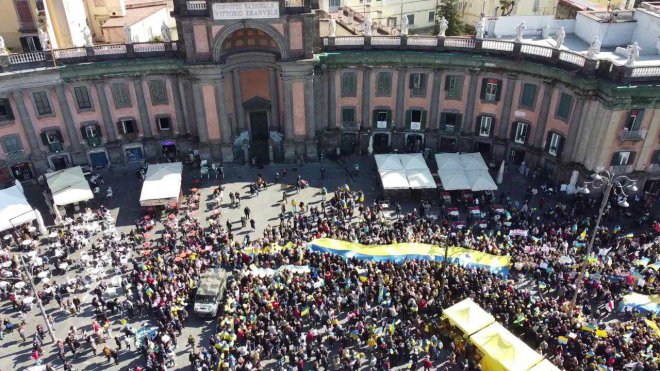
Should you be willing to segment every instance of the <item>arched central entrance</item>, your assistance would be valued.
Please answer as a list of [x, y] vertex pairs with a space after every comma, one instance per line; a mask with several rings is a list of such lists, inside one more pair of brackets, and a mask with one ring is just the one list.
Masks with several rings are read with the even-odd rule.
[[266, 164], [270, 162], [269, 145], [269, 119], [271, 107], [271, 103], [265, 99], [260, 97], [255, 97], [242, 104], [247, 115], [249, 127], [251, 146], [251, 158], [260, 164]]

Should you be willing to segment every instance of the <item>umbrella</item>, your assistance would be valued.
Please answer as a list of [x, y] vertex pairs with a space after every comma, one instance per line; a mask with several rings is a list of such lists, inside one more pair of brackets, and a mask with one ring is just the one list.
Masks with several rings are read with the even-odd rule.
[[499, 169], [497, 177], [497, 184], [501, 184], [503, 182], [504, 170], [505, 165], [505, 161], [503, 160]]
[[370, 156], [373, 152], [373, 136], [374, 135], [370, 136], [368, 148], [368, 154], [370, 154]]

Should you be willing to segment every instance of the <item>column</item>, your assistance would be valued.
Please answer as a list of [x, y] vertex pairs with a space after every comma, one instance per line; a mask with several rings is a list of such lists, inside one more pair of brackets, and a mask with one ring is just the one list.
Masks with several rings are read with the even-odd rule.
[[242, 132], [246, 126], [245, 123], [245, 115], [242, 103], [242, 90], [241, 88], [239, 71], [235, 68], [232, 72], [232, 91], [235, 110], [236, 127]]
[[441, 78], [442, 72], [440, 69], [434, 69], [433, 72], [432, 86], [431, 99], [429, 118], [428, 129], [433, 130], [437, 130], [439, 125], [440, 99], [441, 86], [442, 76]]
[[328, 72], [328, 106], [328, 128], [337, 128], [337, 122], [336, 91], [336, 70], [331, 68]]
[[397, 71], [396, 99], [395, 112], [395, 128], [403, 128], [405, 125], [404, 118], [405, 96], [406, 92], [405, 85], [407, 68], [398, 68]]
[[361, 102], [362, 106], [361, 119], [361, 128], [369, 127], [373, 127], [374, 124], [369, 125], [371, 114], [371, 106], [370, 102], [371, 92], [371, 68], [365, 67], [362, 72], [363, 73], [362, 94], [362, 98]]
[[232, 139], [232, 135], [231, 128], [228, 118], [226, 106], [225, 93], [224, 78], [220, 78], [215, 85], [215, 95], [216, 103], [219, 125], [220, 125], [221, 141], [224, 144], [230, 144]]
[[546, 135], [546, 126], [548, 118], [550, 106], [551, 101], [554, 88], [553, 84], [544, 82], [543, 96], [541, 102], [539, 113], [539, 118], [535, 130], [534, 147], [543, 149], [544, 136]]
[[284, 90], [283, 88], [284, 100], [284, 137], [286, 141], [290, 141], [294, 139], [293, 107], [292, 96], [292, 82], [290, 77], [283, 76]]
[[575, 149], [578, 142], [578, 134], [583, 113], [585, 106], [585, 101], [584, 97], [580, 96], [576, 98], [576, 105], [573, 111], [573, 114], [570, 120], [569, 126], [569, 130], [567, 136], [562, 155], [563, 158], [568, 160], [568, 162], [572, 162]]
[[502, 111], [502, 115], [500, 119], [500, 123], [499, 132], [498, 136], [502, 139], [509, 138], [509, 128], [511, 117], [511, 109], [514, 105], [513, 98], [517, 81], [517, 76], [511, 75], [507, 77], [507, 86], [504, 94], [504, 98]]
[[138, 108], [140, 116], [140, 120], [142, 124], [143, 133], [145, 138], [149, 138], [153, 137], [153, 135], [150, 123], [150, 118], [148, 109], [145, 98], [141, 79], [134, 79], [133, 82], [137, 99]]
[[316, 118], [314, 100], [314, 74], [306, 77], [304, 81], [305, 101], [305, 108], [306, 130], [306, 138], [309, 142], [315, 140]]
[[63, 85], [60, 84], [55, 87], [57, 98], [71, 146], [71, 150], [75, 152], [79, 151], [81, 149], [80, 138], [69, 107], [64, 90]]
[[273, 68], [269, 70], [269, 85], [271, 105], [271, 110], [270, 114], [271, 118], [271, 126], [276, 127], [280, 127], [279, 97], [278, 83], [277, 74], [276, 70]]
[[39, 140], [33, 127], [32, 122], [25, 105], [24, 98], [24, 90], [20, 90], [17, 92], [12, 92], [13, 98], [17, 106], [20, 119], [23, 128], [31, 151], [31, 154], [35, 156], [42, 156], [42, 151]]
[[105, 88], [105, 82], [99, 81], [94, 84], [96, 90], [100, 105], [103, 120], [103, 124], [108, 138], [108, 141], [113, 142], [117, 140], [117, 136], [108, 101]]
[[[470, 79], [468, 91], [468, 99], [466, 105], [465, 118], [462, 123], [462, 127], [458, 129], [460, 134], [463, 130], [463, 128], [467, 128], [471, 127], [474, 123], [473, 122], [475, 102], [477, 98], [478, 74], [479, 71], [475, 69], [471, 69], [469, 72], [469, 79]], [[458, 148], [459, 152], [462, 148]]]
[[179, 85], [179, 79], [177, 75], [170, 80], [175, 110], [176, 122], [176, 127], [179, 135], [183, 136], [187, 134], [186, 122], [181, 95], [181, 91]]
[[195, 112], [199, 142], [204, 144], [208, 144], [208, 132], [206, 124], [205, 110], [204, 103], [204, 98], [202, 90], [202, 86], [201, 82], [197, 81], [193, 83], [193, 97], [195, 108]]

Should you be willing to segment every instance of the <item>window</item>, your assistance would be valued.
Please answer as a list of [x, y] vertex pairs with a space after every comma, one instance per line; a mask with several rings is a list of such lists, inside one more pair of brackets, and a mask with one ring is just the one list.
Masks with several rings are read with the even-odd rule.
[[407, 14], [409, 15], [405, 15], [407, 16], [409, 25], [414, 25], [414, 18], [415, 20], [414, 14]]
[[426, 91], [427, 75], [423, 73], [411, 73], [409, 77], [409, 87], [411, 92], [411, 96], [419, 97], [423, 97], [426, 95]]
[[148, 84], [149, 84], [149, 88], [152, 102], [153, 105], [164, 104], [168, 104], [168, 97], [165, 80], [150, 80]]
[[533, 12], [536, 16], [539, 11], [540, 9], [540, 0], [534, 0], [532, 12]]
[[651, 160], [651, 164], [655, 164], [656, 165], [660, 164], [660, 150], [656, 150], [653, 154], [653, 156]]
[[168, 116], [161, 116], [163, 117], [158, 117], [156, 118], [156, 122], [160, 131], [167, 131], [171, 130], [172, 127], [171, 122], [171, 118]]
[[529, 124], [521, 122], [517, 122], [514, 126], [513, 137], [514, 142], [520, 144], [525, 144], [527, 140], [529, 133]]
[[458, 132], [461, 127], [462, 115], [458, 113], [444, 112], [440, 116], [441, 130], [447, 133], [451, 133]]
[[536, 85], [524, 83], [522, 87], [521, 97], [519, 106], [523, 108], [534, 109], [536, 97], [537, 89]]
[[615, 152], [612, 158], [611, 165], [614, 166], [622, 166], [629, 165], [633, 164], [635, 158], [636, 152], [630, 151], [618, 151], [620, 152]]
[[58, 152], [63, 150], [63, 139], [59, 130], [60, 129], [54, 129], [50, 130], [46, 130], [41, 133], [41, 137], [43, 145], [47, 146], [51, 152]]
[[502, 83], [501, 80], [493, 79], [483, 79], [481, 93], [480, 98], [485, 101], [490, 102], [495, 102], [500, 100], [501, 86]]
[[407, 111], [406, 117], [406, 121], [407, 127], [411, 130], [423, 130], [425, 127], [426, 115], [426, 111], [419, 109], [411, 109]]
[[569, 119], [571, 111], [573, 97], [570, 95], [565, 93], [561, 93], [559, 103], [557, 108], [556, 115], [559, 119], [566, 121]]
[[10, 121], [14, 120], [13, 112], [10, 103], [8, 99], [4, 98], [0, 98], [0, 122], [6, 121]]
[[92, 125], [89, 125], [84, 128], [84, 136], [88, 138], [92, 137], [97, 137], [98, 135], [98, 131], [96, 126]]
[[341, 97], [357, 97], [357, 74], [354, 72], [346, 72], [341, 75], [342, 76], [341, 83]]
[[564, 139], [562, 135], [552, 132], [548, 132], [548, 138], [546, 144], [546, 149], [549, 154], [556, 157], [560, 157], [562, 152]]
[[435, 21], [435, 13], [434, 11], [430, 11], [428, 14], [428, 22], [431, 23]]
[[9, 135], [2, 138], [2, 145], [4, 153], [8, 154], [20, 152], [23, 150], [19, 135]]
[[19, 40], [21, 44], [24, 53], [25, 52], [34, 52], [42, 50], [42, 48], [38, 37], [36, 36], [26, 36], [24, 37], [20, 37]]
[[136, 123], [135, 120], [131, 119], [123, 119], [118, 122], [118, 132], [122, 135], [137, 133]]
[[353, 107], [345, 107], [343, 108], [342, 109], [342, 126], [354, 126], [355, 124], [355, 108]]
[[43, 116], [52, 114], [52, 109], [49, 102], [48, 97], [46, 92], [34, 92], [33, 95], [34, 101], [38, 115]]
[[112, 92], [115, 108], [122, 108], [131, 106], [131, 102], [128, 85], [123, 82], [112, 83]]
[[86, 141], [89, 146], [94, 147], [101, 145], [101, 133], [99, 125], [95, 122], [82, 125], [81, 130], [82, 136]]
[[447, 75], [445, 78], [445, 85], [444, 89], [446, 93], [446, 99], [458, 99], [460, 100], [462, 92], [463, 78], [465, 78], [461, 75]]
[[376, 83], [377, 87], [377, 91], [376, 92], [377, 96], [390, 96], [392, 88], [391, 72], [382, 71], [377, 73], [377, 79]]
[[479, 136], [484, 137], [489, 137], [491, 133], [493, 124], [493, 117], [489, 116], [480, 116], [479, 125]]
[[74, 88], [74, 93], [77, 105], [79, 110], [90, 110], [92, 107], [91, 100], [86, 86], [80, 86]]
[[385, 129], [387, 128], [390, 121], [391, 110], [381, 109], [379, 110], [375, 110], [374, 113], [374, 124], [376, 128], [381, 129]]
[[628, 131], [636, 131], [640, 129], [642, 123], [644, 112], [644, 110], [631, 110], [627, 117], [624, 129]]

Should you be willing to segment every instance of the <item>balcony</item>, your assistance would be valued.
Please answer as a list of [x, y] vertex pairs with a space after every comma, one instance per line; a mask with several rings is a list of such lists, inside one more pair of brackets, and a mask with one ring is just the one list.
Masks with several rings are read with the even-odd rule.
[[620, 136], [620, 140], [623, 141], [635, 141], [644, 140], [646, 136], [647, 132], [647, 130], [631, 130], [625, 129], [621, 131]]
[[456, 126], [452, 124], [443, 124], [442, 126], [441, 124], [440, 131], [443, 133], [449, 134], [453, 134], [456, 133]]
[[0, 155], [0, 160], [12, 163], [15, 162], [19, 162], [24, 160], [28, 157], [24, 150], [18, 150], [20, 151], [7, 152], [3, 154]]
[[621, 175], [631, 173], [633, 170], [633, 165], [616, 165], [614, 166], [610, 166], [609, 170], [612, 172], [616, 175]]
[[60, 142], [55, 142], [53, 143], [49, 143], [48, 148], [49, 146], [49, 151], [53, 153], [57, 153], [63, 151], [63, 144]]
[[102, 144], [101, 139], [100, 137], [88, 137], [86, 140], [87, 144], [91, 147], [97, 147], [101, 145]]
[[343, 121], [341, 124], [342, 129], [347, 130], [357, 130], [358, 128], [357, 122], [353, 121]]
[[205, 0], [188, 0], [186, 3], [186, 9], [189, 11], [206, 11], [207, 9], [207, 4]]

